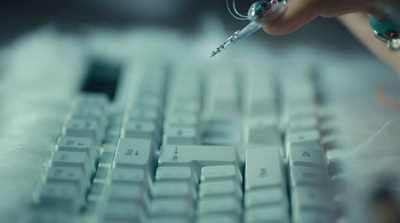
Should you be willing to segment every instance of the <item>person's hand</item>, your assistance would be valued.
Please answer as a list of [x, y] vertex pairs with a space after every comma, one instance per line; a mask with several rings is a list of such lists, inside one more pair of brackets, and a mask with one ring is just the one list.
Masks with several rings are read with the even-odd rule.
[[393, 67], [394, 67], [400, 76], [400, 51], [394, 52], [387, 49], [382, 42], [377, 40], [373, 35], [371, 27], [369, 25], [369, 18], [368, 13], [378, 20], [386, 18], [384, 16], [377, 7], [381, 6], [386, 3], [391, 3], [396, 5], [400, 5], [400, 0], [288, 0], [286, 10], [278, 17], [264, 26], [263, 28], [267, 33], [277, 35], [291, 33], [319, 16], [326, 17], [339, 17], [339, 20], [343, 22], [356, 37], [372, 51]]

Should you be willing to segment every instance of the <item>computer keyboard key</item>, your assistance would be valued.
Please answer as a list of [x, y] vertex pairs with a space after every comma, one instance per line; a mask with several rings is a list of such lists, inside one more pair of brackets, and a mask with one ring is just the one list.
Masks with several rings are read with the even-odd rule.
[[306, 187], [307, 186], [300, 186], [292, 190], [292, 204], [293, 216], [296, 218], [301, 213], [308, 210], [313, 211], [319, 211], [324, 212], [328, 214], [332, 214], [335, 208], [334, 201], [330, 193], [330, 191], [323, 188], [310, 186]]
[[182, 198], [191, 201], [196, 199], [197, 195], [193, 184], [190, 182], [182, 181], [184, 182], [168, 182], [156, 181], [152, 189], [152, 197], [155, 198]]
[[132, 184], [146, 185], [147, 183], [147, 178], [146, 171], [143, 169], [130, 169], [120, 168], [116, 168], [111, 170], [111, 179], [112, 183]]
[[147, 191], [141, 186], [137, 184], [137, 185], [115, 184], [111, 184], [108, 189], [108, 201], [117, 202], [121, 202], [134, 203], [140, 205], [141, 205], [144, 209], [147, 204], [148, 200], [148, 197], [146, 197]]
[[309, 130], [294, 132], [288, 132], [287, 135], [288, 136], [286, 144], [287, 148], [289, 149], [292, 147], [305, 147], [310, 148], [317, 149], [321, 150], [320, 137], [319, 131], [315, 129], [311, 130]]
[[289, 158], [290, 164], [290, 166], [301, 166], [317, 168], [324, 170], [326, 169], [326, 163], [324, 153], [322, 150], [317, 150], [304, 147], [292, 147], [290, 150]]
[[83, 203], [83, 199], [79, 193], [78, 188], [73, 185], [67, 185], [51, 183], [47, 183], [42, 186], [39, 196], [39, 206], [45, 208], [52, 209], [56, 209], [60, 211], [67, 212], [72, 214], [76, 214], [80, 208]]
[[247, 209], [244, 214], [244, 222], [247, 223], [289, 223], [289, 213], [287, 209], [288, 208], [283, 205], [276, 205], [272, 206], [264, 206]]
[[220, 180], [222, 181], [217, 181], [201, 182], [199, 186], [199, 195], [200, 199], [206, 197], [214, 197], [222, 195], [225, 196], [230, 196], [235, 197], [239, 200], [241, 200], [243, 195], [241, 187], [236, 180]]
[[243, 181], [242, 178], [240, 171], [239, 171], [237, 166], [231, 165], [225, 165], [221, 166], [207, 166], [202, 168], [201, 173], [201, 182], [215, 181], [226, 180], [233, 180], [240, 184], [241, 185]]
[[148, 121], [154, 123], [157, 129], [160, 129], [161, 125], [161, 117], [159, 111], [155, 109], [143, 108], [139, 109], [135, 109], [131, 110], [125, 114], [126, 117], [124, 118], [128, 121]]
[[152, 217], [149, 223], [190, 223], [193, 221], [191, 220], [190, 220], [185, 217], [180, 217], [168, 216], [165, 216], [161, 217]]
[[68, 167], [81, 169], [85, 175], [86, 179], [91, 180], [92, 177], [94, 173], [94, 168], [89, 158], [86, 154], [87, 153], [77, 152], [76, 152], [55, 151], [52, 155], [51, 160], [51, 166], [58, 167]]
[[241, 203], [237, 198], [228, 196], [223, 196], [225, 197], [211, 197], [203, 198], [198, 201], [198, 210], [197, 214], [201, 217], [202, 216], [218, 214], [225, 214], [231, 216], [233, 216], [239, 219], [242, 213], [242, 210]]
[[93, 139], [92, 140], [97, 143], [101, 141], [104, 137], [104, 131], [99, 125], [96, 121], [91, 120], [77, 119], [69, 119], [71, 120], [67, 120], [62, 129], [62, 134], [65, 136], [80, 137]]
[[55, 183], [69, 185], [74, 185], [82, 195], [83, 196], [85, 195], [90, 185], [90, 183], [80, 168], [62, 167], [58, 167], [50, 166], [47, 171], [46, 176], [46, 182], [49, 183]]
[[92, 141], [90, 138], [74, 137], [64, 136], [58, 137], [58, 141], [56, 147], [56, 151], [61, 151], [78, 152], [82, 152], [86, 153], [89, 157], [94, 166], [98, 160], [99, 154], [98, 150], [92, 145]]
[[159, 166], [190, 166], [196, 174], [197, 178], [201, 178], [200, 177], [201, 166], [226, 165], [237, 165], [237, 157], [235, 148], [231, 147], [217, 146], [186, 146], [188, 145], [180, 146], [182, 145], [174, 146], [168, 145], [162, 147], [160, 151], [159, 161], [158, 162]]
[[303, 185], [317, 185], [324, 186], [328, 184], [329, 183], [329, 179], [328, 175], [326, 171], [321, 169], [305, 166], [291, 166], [290, 169], [290, 183], [293, 188]]
[[195, 127], [197, 126], [199, 122], [199, 117], [196, 115], [191, 113], [189, 114], [178, 114], [180, 115], [175, 114], [171, 114], [167, 115], [163, 125], [165, 127], [163, 128], [176, 127], [184, 127], [186, 126], [191, 127]]
[[303, 211], [298, 214], [298, 216], [293, 221], [293, 223], [336, 223], [334, 215], [325, 213], [324, 212], [314, 211]]
[[278, 187], [274, 188], [270, 188], [255, 190], [249, 191], [245, 194], [244, 203], [245, 207], [248, 208], [259, 206], [274, 205], [283, 205], [288, 206], [288, 201], [286, 193], [282, 188]]
[[237, 223], [241, 222], [239, 217], [227, 215], [219, 214], [214, 214], [216, 215], [202, 216], [198, 219], [197, 223]]
[[21, 223], [75, 223], [77, 218], [77, 216], [76, 215], [72, 215], [69, 213], [62, 212], [58, 211], [49, 211], [45, 209], [41, 210], [37, 209], [33, 209], [27, 213], [24, 213], [24, 215], [21, 219]]
[[246, 155], [245, 180], [245, 190], [247, 191], [252, 190], [257, 188], [276, 187], [285, 188], [285, 182], [283, 177], [283, 173], [284, 174], [281, 161], [281, 157], [279, 153], [279, 147], [270, 147], [268, 148], [256, 148], [247, 150]]
[[315, 117], [308, 117], [304, 118], [300, 118], [296, 119], [290, 121], [288, 128], [290, 132], [294, 132], [308, 130], [317, 129], [318, 127], [318, 119]]
[[107, 115], [101, 108], [97, 107], [83, 106], [83, 105], [78, 107], [72, 108], [67, 116], [67, 119], [76, 119], [91, 120], [96, 121], [99, 125], [100, 126], [104, 128], [107, 124]]
[[194, 213], [194, 206], [193, 202], [184, 199], [174, 198], [163, 199], [155, 198], [154, 200], [153, 198], [150, 208], [150, 212], [153, 217], [164, 217], [168, 216], [181, 217], [189, 219], [191, 219]]
[[104, 223], [117, 223], [126, 221], [127, 222], [143, 223], [147, 222], [147, 218], [144, 214], [143, 207], [142, 209], [140, 205], [132, 203], [120, 202], [107, 202], [104, 208]]
[[199, 145], [200, 143], [199, 134], [197, 128], [191, 127], [170, 127], [164, 129], [163, 140], [163, 145]]
[[144, 139], [151, 140], [156, 143], [158, 144], [159, 140], [159, 130], [153, 122], [149, 121], [127, 121], [123, 126], [121, 130], [121, 137], [126, 138], [131, 138]]
[[262, 118], [254, 119], [248, 122], [246, 130], [247, 135], [247, 143], [250, 144], [269, 146], [280, 146], [281, 144], [281, 138], [278, 126], [278, 120], [274, 118], [270, 117], [264, 117]]
[[158, 166], [156, 173], [155, 178], [158, 182], [163, 181], [177, 182], [182, 181], [190, 182], [194, 184], [195, 185], [197, 185], [198, 181], [195, 176], [192, 169], [189, 167], [181, 166], [183, 167], [165, 166], [160, 166], [159, 168]]
[[113, 163], [113, 168], [137, 168], [145, 170], [148, 170], [150, 174], [152, 174], [154, 155], [154, 149], [152, 148], [152, 144], [150, 140], [136, 139], [124, 138], [120, 138], [115, 155]]
[[102, 109], [104, 112], [108, 110], [109, 106], [109, 101], [108, 97], [104, 94], [86, 93], [82, 94], [80, 94], [76, 96], [73, 100], [71, 104], [72, 107], [79, 107], [83, 106], [96, 107]]

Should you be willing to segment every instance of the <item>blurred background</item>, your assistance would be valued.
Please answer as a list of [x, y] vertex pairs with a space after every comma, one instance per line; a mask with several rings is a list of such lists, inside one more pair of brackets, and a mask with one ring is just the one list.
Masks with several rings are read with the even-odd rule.
[[[228, 13], [225, 0], [105, 0], [56, 0], [3, 0], [0, 4], [0, 44], [3, 46], [23, 34], [48, 24], [55, 25], [60, 31], [78, 33], [85, 27], [90, 26], [111, 28], [119, 30], [145, 26], [177, 29], [183, 31], [189, 35], [196, 35], [199, 25], [199, 18], [208, 13], [217, 15], [229, 32], [242, 28], [246, 22], [236, 20]], [[325, 46], [334, 50], [338, 47], [349, 50], [365, 50], [347, 31], [336, 19], [319, 18], [310, 24], [292, 34], [283, 36], [269, 36], [262, 32], [257, 32], [256, 36], [280, 45], [285, 44], [302, 43]], [[236, 0], [237, 9], [245, 15], [249, 7], [254, 1], [246, 0]]]

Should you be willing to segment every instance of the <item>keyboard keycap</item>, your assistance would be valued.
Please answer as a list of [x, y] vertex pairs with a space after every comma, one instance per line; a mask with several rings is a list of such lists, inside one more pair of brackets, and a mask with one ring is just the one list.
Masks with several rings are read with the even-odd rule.
[[241, 200], [243, 195], [242, 191], [237, 182], [238, 181], [230, 180], [224, 180], [220, 181], [202, 182], [199, 187], [199, 196], [200, 198], [207, 197], [213, 197], [221, 195], [235, 197], [239, 200]]
[[128, 222], [143, 223], [147, 222], [147, 218], [145, 218], [143, 209], [138, 204], [122, 202], [107, 202], [104, 209], [104, 223]]
[[277, 187], [284, 188], [285, 182], [283, 176], [283, 172], [281, 160], [281, 157], [279, 153], [278, 147], [273, 147], [269, 148], [265, 148], [251, 149], [247, 151], [246, 156], [245, 182], [245, 190], [247, 191], [252, 190], [258, 188], [273, 187]]
[[201, 166], [224, 165], [237, 165], [237, 158], [235, 149], [232, 147], [210, 146], [172, 146], [168, 145], [162, 147], [160, 151], [159, 166], [191, 166], [196, 174], [197, 178], [201, 178], [200, 177]]
[[317, 168], [324, 170], [325, 170], [326, 166], [325, 159], [323, 151], [301, 147], [292, 147], [290, 150], [290, 156], [289, 158], [291, 167], [292, 166], [303, 166]]
[[225, 197], [217, 197], [203, 198], [198, 201], [198, 213], [200, 217], [203, 215], [226, 214], [230, 216], [233, 216], [239, 219], [241, 215], [242, 211], [242, 208], [240, 202], [236, 199], [238, 198], [227, 196], [223, 196]]
[[83, 203], [83, 199], [79, 195], [78, 188], [73, 185], [68, 185], [49, 183], [47, 183], [42, 186], [39, 196], [39, 206], [47, 208], [60, 210], [64, 212], [73, 213], [77, 213]]
[[56, 151], [61, 151], [78, 152], [82, 152], [86, 153], [89, 157], [94, 166], [95, 166], [96, 163], [99, 155], [97, 150], [94, 147], [93, 149], [92, 140], [89, 138], [73, 137], [64, 136], [60, 136], [58, 140], [56, 148]]
[[62, 130], [62, 134], [66, 136], [79, 137], [89, 138], [93, 140], [95, 142], [101, 142], [104, 137], [104, 133], [103, 131], [97, 122], [92, 120], [76, 119], [69, 119], [71, 120], [67, 120]]
[[324, 212], [329, 214], [333, 213], [334, 209], [334, 205], [333, 200], [329, 191], [323, 189], [318, 187], [307, 187], [304, 186], [295, 188], [292, 192], [292, 207], [295, 219], [302, 211], [310, 210], [311, 211], [319, 211]]
[[156, 198], [152, 202], [150, 210], [152, 216], [158, 217], [169, 216], [180, 217], [190, 219], [192, 218], [194, 210], [194, 206], [192, 202], [184, 199], [171, 199], [173, 198], [167, 199], [161, 199]]
[[57, 167], [51, 166], [47, 171], [46, 178], [46, 182], [50, 183], [54, 183], [70, 185], [74, 185], [78, 190], [83, 197], [90, 185], [90, 183], [80, 168], [62, 167]]
[[156, 181], [153, 187], [152, 194], [153, 198], [183, 198], [188, 200], [192, 200], [196, 199], [197, 196], [192, 183], [183, 181], [184, 182], [166, 182]]
[[283, 205], [287, 206], [287, 199], [286, 192], [281, 188], [278, 187], [274, 188], [269, 188], [250, 191], [245, 194], [244, 204], [246, 208], [257, 207], [255, 206], [278, 205]]
[[244, 215], [244, 222], [247, 223], [278, 223], [276, 222], [283, 223], [289, 223], [289, 217], [287, 208], [281, 205], [277, 205], [273, 206], [265, 206], [247, 209]]
[[55, 167], [71, 167], [81, 169], [85, 175], [86, 179], [88, 179], [88, 181], [92, 178], [94, 171], [93, 165], [86, 154], [81, 152], [73, 152], [55, 151], [52, 156], [51, 161], [51, 165]]
[[290, 169], [290, 182], [292, 187], [295, 188], [296, 186], [307, 185], [311, 186], [313, 185], [317, 185], [324, 186], [328, 184], [328, 176], [327, 171], [316, 168], [305, 166], [291, 166]]
[[137, 168], [145, 170], [149, 170], [149, 173], [152, 174], [154, 154], [154, 149], [152, 148], [152, 144], [150, 140], [121, 138], [118, 144], [113, 163], [113, 168]]
[[201, 173], [201, 181], [204, 182], [212, 181], [227, 180], [233, 180], [241, 185], [242, 183], [242, 177], [239, 171], [238, 170], [237, 166], [231, 165], [226, 165], [222, 166], [207, 166], [202, 168]]

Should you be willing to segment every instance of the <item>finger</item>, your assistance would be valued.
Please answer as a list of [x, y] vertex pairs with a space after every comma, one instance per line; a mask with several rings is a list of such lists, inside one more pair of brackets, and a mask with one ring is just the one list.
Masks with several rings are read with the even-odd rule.
[[388, 50], [382, 42], [377, 40], [372, 34], [371, 26], [370, 28], [369, 23], [369, 16], [365, 13], [354, 13], [345, 15], [339, 17], [340, 21], [369, 49], [394, 68], [400, 76], [400, 52], [396, 51], [392, 51]]
[[320, 5], [320, 0], [292, 0], [287, 2], [287, 8], [280, 17], [268, 23], [263, 27], [266, 32], [270, 34], [284, 34], [292, 32], [311, 21], [319, 15], [318, 9], [319, 3]]
[[284, 34], [292, 32], [303, 26], [319, 16], [329, 17], [341, 15], [352, 12], [368, 11], [372, 10], [374, 5], [377, 0], [307, 0], [288, 0], [287, 8], [282, 15], [276, 19], [268, 23], [264, 26], [264, 30], [268, 33], [273, 34]]

